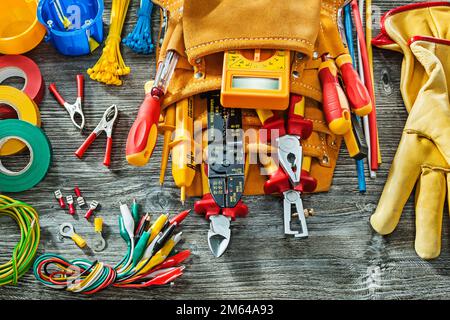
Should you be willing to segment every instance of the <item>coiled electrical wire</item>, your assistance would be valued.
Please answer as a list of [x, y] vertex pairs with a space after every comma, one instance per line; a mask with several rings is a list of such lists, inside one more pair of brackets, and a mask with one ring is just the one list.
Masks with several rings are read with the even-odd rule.
[[24, 275], [29, 269], [31, 266], [39, 244], [40, 236], [40, 231], [38, 215], [34, 208], [27, 204], [13, 199], [4, 195], [0, 195], [0, 215], [8, 216], [16, 221], [20, 229], [20, 240], [13, 250], [11, 260], [5, 263], [0, 265], [0, 286], [10, 284], [16, 285], [18, 283], [18, 279]]
[[[171, 282], [183, 274], [184, 266], [178, 265], [190, 256], [190, 250], [185, 250], [172, 255], [173, 249], [180, 239], [181, 232], [170, 237], [163, 237], [164, 231], [170, 228], [168, 222], [158, 235], [151, 241], [143, 240], [145, 246], [135, 247], [134, 237], [138, 235], [138, 230], [145, 231], [137, 225], [131, 238], [122, 230], [121, 234], [128, 245], [127, 252], [118, 264], [113, 267], [98, 261], [92, 262], [86, 259], [68, 260], [56, 254], [48, 253], [36, 258], [33, 269], [36, 279], [48, 287], [76, 293], [92, 294], [111, 286], [127, 288], [143, 288], [158, 285], [163, 285]], [[132, 255], [136, 250], [139, 254], [140, 259], [133, 262]], [[153, 248], [147, 256], [143, 253], [148, 247]], [[122, 217], [119, 217], [119, 226], [121, 225]], [[156, 228], [156, 222], [152, 227]]]

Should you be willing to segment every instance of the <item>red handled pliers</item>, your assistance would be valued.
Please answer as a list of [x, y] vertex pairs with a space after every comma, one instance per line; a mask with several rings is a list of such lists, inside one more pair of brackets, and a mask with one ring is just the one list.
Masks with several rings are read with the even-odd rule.
[[[301, 196], [301, 192], [311, 192], [315, 190], [317, 186], [317, 181], [306, 171], [302, 169], [303, 150], [301, 144], [301, 139], [306, 139], [312, 134], [313, 128], [312, 121], [305, 119], [301, 112], [304, 110], [304, 97], [291, 94], [290, 103], [287, 120], [282, 119], [277, 116], [267, 120], [263, 124], [263, 128], [269, 130], [278, 129], [279, 137], [277, 140], [279, 165], [278, 170], [272, 173], [264, 186], [264, 190], [266, 194], [271, 194], [276, 193], [283, 194], [284, 200], [284, 224], [285, 234], [294, 236], [298, 238], [303, 238], [308, 237], [308, 231]], [[294, 214], [296, 213], [301, 230], [291, 230], [291, 221]]]
[[112, 146], [112, 133], [113, 127], [118, 115], [118, 110], [115, 104], [109, 107], [105, 112], [101, 120], [97, 126], [75, 153], [76, 156], [81, 159], [86, 151], [93, 142], [101, 133], [103, 130], [106, 134], [107, 138], [107, 142], [104, 160], [103, 164], [108, 167], [110, 166], [110, 162]]
[[[85, 120], [84, 115], [82, 110], [82, 106], [84, 94], [84, 76], [80, 74], [76, 76], [77, 82], [77, 98], [74, 104], [68, 104], [57, 90], [55, 83], [50, 84], [49, 90], [54, 96], [61, 106], [63, 106], [69, 114], [73, 123], [80, 131], [84, 128]], [[74, 119], [77, 114], [81, 119], [81, 124], [78, 124]]]

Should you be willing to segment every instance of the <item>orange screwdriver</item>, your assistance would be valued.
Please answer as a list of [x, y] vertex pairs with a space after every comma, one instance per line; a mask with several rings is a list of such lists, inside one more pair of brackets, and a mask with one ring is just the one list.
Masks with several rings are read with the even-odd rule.
[[156, 144], [157, 136], [157, 128], [161, 110], [161, 100], [166, 92], [178, 61], [178, 54], [174, 51], [168, 51], [164, 60], [159, 64], [151, 92], [146, 94], [145, 98], [139, 109], [138, 115], [129, 132], [126, 147], [126, 158], [129, 164], [137, 166], [143, 166], [148, 163]]

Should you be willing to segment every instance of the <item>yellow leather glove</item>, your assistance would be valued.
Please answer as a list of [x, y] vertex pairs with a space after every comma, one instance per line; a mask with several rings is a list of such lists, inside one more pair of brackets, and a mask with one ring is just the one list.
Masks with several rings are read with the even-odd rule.
[[412, 53], [408, 44], [411, 38], [418, 36], [426, 36], [435, 37], [443, 39], [450, 39], [450, 26], [448, 22], [450, 19], [450, 3], [440, 2], [426, 2], [422, 3], [415, 3], [399, 7], [389, 11], [381, 18], [381, 30], [379, 35], [373, 39], [372, 44], [378, 47], [403, 53], [404, 56], [402, 66], [400, 89], [402, 94], [406, 109], [410, 111], [426, 78], [426, 73], [422, 65], [417, 61]]
[[410, 113], [384, 189], [377, 208], [370, 221], [374, 229], [379, 233], [384, 235], [393, 232], [399, 221], [404, 206], [417, 182], [415, 203], [416, 213], [416, 231], [415, 250], [422, 259], [431, 259], [439, 256], [441, 249], [441, 236], [443, 212], [446, 192], [450, 187], [450, 106], [449, 100], [450, 85], [450, 41], [434, 38], [418, 37], [410, 44], [410, 50], [425, 71], [424, 84], [420, 90]]

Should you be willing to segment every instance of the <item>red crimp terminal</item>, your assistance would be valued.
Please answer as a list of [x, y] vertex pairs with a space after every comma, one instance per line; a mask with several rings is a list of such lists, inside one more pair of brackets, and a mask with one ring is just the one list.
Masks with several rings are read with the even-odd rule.
[[70, 195], [66, 197], [67, 202], [69, 209], [69, 213], [70, 215], [74, 215], [76, 211], [75, 210], [74, 202], [73, 197], [74, 196]]
[[69, 214], [74, 215], [75, 213], [75, 208], [73, 204], [72, 202], [72, 204], [68, 204], [69, 210]]
[[78, 186], [77, 185], [74, 189], [74, 191], [77, 197], [81, 197], [81, 195], [82, 197], [81, 192]]
[[98, 206], [98, 202], [97, 201], [93, 201], [90, 203], [90, 207], [89, 209], [86, 213], [84, 217], [88, 220], [92, 215]]
[[65, 204], [63, 196], [61, 190], [57, 190], [54, 192], [55, 196], [55, 197], [58, 201], [61, 208], [64, 209], [66, 208], [66, 204]]

